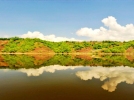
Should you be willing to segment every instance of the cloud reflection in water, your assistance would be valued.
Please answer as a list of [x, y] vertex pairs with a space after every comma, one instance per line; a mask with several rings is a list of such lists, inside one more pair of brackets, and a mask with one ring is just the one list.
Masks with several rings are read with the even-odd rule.
[[[102, 86], [103, 89], [108, 91], [111, 92], [115, 91], [118, 84], [122, 82], [126, 82], [128, 84], [133, 84], [134, 82], [134, 68], [128, 67], [119, 66], [115, 67], [104, 67], [100, 66], [96, 67], [90, 67], [90, 65], [86, 71], [77, 71], [76, 74], [77, 77], [81, 78], [81, 79], [86, 81], [87, 80], [92, 80], [93, 78], [98, 79], [101, 81], [104, 81], [104, 84]], [[69, 69], [73, 70], [77, 68], [81, 68], [84, 66], [66, 66], [56, 65], [53, 65], [49, 66], [41, 67], [38, 69], [31, 68], [29, 69], [22, 68], [17, 70], [17, 71], [22, 72], [27, 74], [27, 76], [38, 76], [42, 74], [44, 73], [42, 72], [46, 72], [53, 73], [57, 70], [65, 70]], [[6, 72], [10, 70], [6, 69], [4, 71]]]
[[18, 69], [18, 71], [22, 72], [27, 74], [27, 76], [37, 76], [41, 75], [44, 71], [47, 72], [53, 73], [57, 70], [65, 70], [69, 69], [73, 70], [73, 69], [81, 67], [82, 66], [66, 66], [54, 65], [50, 65], [52, 66], [47, 66], [39, 68], [40, 69], [36, 69], [32, 68], [28, 69], [22, 68], [24, 69]]
[[102, 87], [104, 90], [108, 90], [110, 92], [116, 91], [115, 90], [118, 84], [122, 82], [126, 82], [128, 84], [133, 84], [134, 82], [134, 68], [126, 67], [121, 66], [108, 68], [99, 66], [100, 67], [91, 67], [90, 70], [86, 71], [79, 71], [76, 73], [76, 77], [77, 76], [83, 80], [92, 80], [92, 78], [99, 79], [101, 80], [99, 81], [104, 81], [105, 79], [105, 83], [102, 86]]

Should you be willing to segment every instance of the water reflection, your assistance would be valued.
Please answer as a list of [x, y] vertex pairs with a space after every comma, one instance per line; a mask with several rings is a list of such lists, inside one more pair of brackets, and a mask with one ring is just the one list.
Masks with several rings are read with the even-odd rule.
[[90, 70], [84, 71], [79, 71], [76, 73], [76, 77], [77, 76], [83, 80], [92, 80], [93, 78], [98, 79], [100, 79], [100, 81], [105, 81], [103, 85], [102, 84], [102, 88], [105, 90], [108, 90], [110, 92], [116, 91], [115, 90], [118, 84], [122, 82], [126, 82], [128, 84], [133, 84], [134, 82], [134, 68], [126, 67], [121, 66], [108, 68], [99, 66], [100, 67], [90, 67]]
[[65, 70], [69, 69], [73, 70], [73, 69], [81, 67], [82, 66], [64, 66], [56, 65], [53, 65], [49, 66], [41, 67], [38, 69], [31, 68], [29, 69], [24, 69], [26, 68], [18, 69], [18, 71], [28, 74], [26, 75], [29, 76], [37, 76], [41, 75], [44, 71], [47, 72], [53, 73], [57, 70]]
[[[49, 66], [45, 66], [38, 68], [35, 69], [33, 68], [26, 69], [24, 68], [17, 69], [16, 71], [24, 73], [26, 73], [28, 77], [33, 76], [39, 76], [45, 72], [54, 73], [56, 72], [54, 71], [62, 71], [70, 69], [71, 70], [75, 70], [74, 74], [82, 80], [86, 80], [84, 81], [95, 79], [99, 79], [100, 81], [104, 81], [104, 84], [101, 86], [103, 89], [108, 91], [111, 92], [115, 91], [117, 87], [117, 85], [123, 82], [127, 83], [128, 84], [133, 84], [134, 82], [134, 68], [128, 67], [129, 66], [123, 67], [125, 66], [108, 67], [96, 66], [98, 67], [88, 66], [66, 66], [56, 65], [53, 65]], [[8, 69], [4, 69], [5, 72], [11, 71]], [[78, 69], [76, 70], [74, 69]]]
[[[59, 65], [66, 66], [102, 66], [106, 67], [117, 66], [127, 66], [134, 67], [134, 59], [132, 59], [133, 55], [129, 56], [117, 55], [102, 55], [96, 56], [90, 55], [86, 54], [88, 55], [53, 55], [55, 56], [49, 55], [0, 55], [0, 68], [8, 68], [12, 69], [27, 68], [27, 69], [32, 68], [39, 68], [43, 66]], [[131, 61], [130, 59], [131, 57]]]
[[[97, 56], [87, 55], [38, 55], [0, 55], [0, 83], [1, 81], [0, 88], [4, 91], [4, 87], [11, 86], [16, 84], [18, 84], [14, 86], [22, 86], [22, 90], [26, 88], [28, 88], [32, 89], [33, 87], [37, 89], [40, 87], [40, 90], [45, 92], [47, 95], [48, 91], [55, 94], [53, 91], [57, 91], [56, 93], [64, 93], [60, 91], [63, 91], [65, 88], [66, 93], [70, 94], [75, 93], [77, 94], [75, 95], [81, 94], [85, 95], [86, 92], [88, 97], [88, 92], [91, 91], [95, 94], [93, 95], [96, 97], [96, 91], [100, 91], [98, 92], [97, 93], [101, 96], [100, 92], [103, 94], [115, 91], [118, 85], [118, 84], [122, 83], [133, 84], [134, 82], [134, 65], [132, 56], [126, 56], [128, 57], [121, 55], [116, 56], [114, 55], [99, 55]], [[104, 93], [104, 89], [105, 90], [110, 91]], [[134, 89], [129, 89], [133, 91], [130, 94], [134, 92]], [[63, 87], [59, 90], [58, 90], [61, 86]], [[44, 96], [44, 94], [42, 91], [42, 96]], [[31, 76], [37, 76], [35, 77], [29, 77]], [[46, 87], [48, 90], [46, 91], [45, 91]], [[104, 82], [103, 85], [100, 83]], [[123, 89], [127, 87], [122, 87]], [[16, 83], [16, 82], [20, 82], [21, 83]], [[12, 89], [10, 89], [11, 91], [12, 93]], [[122, 91], [118, 92], [121, 93]], [[38, 94], [41, 93], [40, 91]], [[12, 84], [7, 83], [13, 83]], [[65, 87], [68, 86], [68, 88]], [[10, 91], [9, 94], [11, 94]], [[61, 81], [58, 80], [63, 80]], [[5, 81], [10, 81], [8, 82]], [[27, 83], [24, 82], [29, 82]], [[51, 89], [49, 88], [52, 87]], [[119, 87], [118, 88], [120, 91]], [[7, 90], [8, 92], [8, 87]], [[17, 89], [19, 88], [14, 88]], [[91, 92], [90, 93], [92, 96]]]

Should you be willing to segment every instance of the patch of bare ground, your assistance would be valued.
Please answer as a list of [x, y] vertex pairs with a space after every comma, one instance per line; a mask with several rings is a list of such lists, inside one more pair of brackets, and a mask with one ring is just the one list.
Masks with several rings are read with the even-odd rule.
[[80, 58], [86, 60], [91, 60], [93, 58], [100, 58], [101, 57], [101, 53], [98, 53], [97, 55], [93, 53], [95, 52], [92, 48], [88, 47], [87, 48], [83, 48], [79, 50], [77, 50], [77, 51], [72, 53], [73, 56], [74, 54], [74, 57]]
[[133, 47], [129, 47], [126, 51], [126, 55], [127, 53], [126, 58], [130, 61], [134, 61], [134, 48]]
[[41, 47], [36, 48], [32, 51], [28, 52], [29, 53], [35, 53], [48, 54], [53, 54], [55, 52], [49, 48], [45, 46], [43, 46]]
[[[8, 40], [0, 40], [0, 54], [3, 49], [5, 44], [6, 45], [8, 42]], [[7, 67], [8, 65], [4, 60], [2, 57], [2, 55], [0, 55], [0, 66], [4, 67], [2, 66]]]
[[83, 48], [79, 50], [75, 51], [78, 53], [89, 53], [93, 50], [89, 47], [85, 48]]
[[27, 53], [27, 55], [32, 56], [34, 59], [34, 64], [36, 65], [40, 65], [44, 63], [44, 61], [48, 60], [53, 57], [55, 53], [49, 48], [44, 46], [36, 48], [34, 50]]
[[0, 40], [0, 53], [3, 49], [5, 44], [6, 45], [8, 42], [8, 40]]

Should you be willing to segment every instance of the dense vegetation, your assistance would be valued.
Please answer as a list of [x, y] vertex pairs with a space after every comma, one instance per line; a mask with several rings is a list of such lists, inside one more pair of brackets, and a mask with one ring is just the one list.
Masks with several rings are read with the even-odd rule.
[[[34, 58], [35, 57], [24, 55], [11, 55], [5, 54], [7, 55], [1, 55], [3, 59], [3, 61], [1, 62], [5, 63], [3, 62], [7, 63], [6, 67], [1, 65], [0, 64], [0, 68], [8, 68], [12, 69], [25, 68], [38, 68], [43, 66], [45, 67], [46, 65], [46, 67], [51, 65], [55, 65], [70, 66], [98, 66], [111, 67], [115, 66], [113, 67], [120, 66], [127, 66], [134, 67], [134, 57], [133, 60], [128, 60], [128, 59], [124, 57], [126, 56], [118, 55], [119, 56], [115, 55], [103, 55], [102, 57], [96, 58], [91, 58], [90, 60], [81, 58], [82, 57], [77, 56], [73, 57], [72, 55], [56, 55], [49, 59], [43, 60], [42, 58], [42, 61]], [[36, 63], [34, 62], [39, 62], [37, 61], [41, 61], [41, 63]]]
[[36, 49], [37, 48], [44, 47], [44, 46], [49, 48], [55, 52], [56, 53], [66, 53], [77, 52], [82, 49], [85, 48], [90, 48], [89, 52], [95, 52], [93, 51], [97, 52], [112, 53], [125, 53], [127, 49], [131, 48], [131, 50], [128, 50], [132, 53], [134, 53], [134, 40], [132, 40], [127, 42], [123, 41], [125, 42], [113, 41], [89, 41], [85, 42], [87, 41], [79, 42], [68, 41], [58, 42], [53, 42], [37, 39], [38, 38], [32, 39], [28, 38], [24, 39], [25, 38], [12, 37], [14, 38], [0, 38], [0, 40], [4, 41], [8, 41], [9, 42], [5, 45], [2, 46], [4, 46], [2, 50], [0, 51], [3, 52], [14, 53], [19, 52], [23, 53], [32, 51]]

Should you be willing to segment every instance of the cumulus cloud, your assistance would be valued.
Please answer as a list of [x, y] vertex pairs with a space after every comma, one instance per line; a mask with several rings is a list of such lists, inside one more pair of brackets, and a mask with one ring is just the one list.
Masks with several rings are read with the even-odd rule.
[[102, 88], [105, 90], [108, 90], [110, 92], [116, 91], [115, 90], [118, 84], [122, 82], [126, 82], [128, 84], [133, 84], [134, 82], [134, 68], [120, 66], [118, 67], [113, 67], [109, 68], [103, 67], [99, 66], [101, 67], [91, 67], [90, 70], [86, 71], [80, 71], [76, 73], [76, 77], [77, 76], [83, 80], [92, 80], [92, 78], [100, 79], [100, 81], [105, 81], [104, 84], [103, 86], [102, 84]]
[[50, 65], [52, 66], [48, 66], [42, 67], [38, 69], [30, 68], [32, 69], [28, 69], [22, 68], [24, 69], [18, 69], [18, 71], [22, 72], [27, 74], [27, 76], [37, 76], [41, 75], [44, 71], [47, 72], [53, 73], [57, 70], [64, 70], [71, 69], [72, 70], [76, 68], [80, 67], [82, 66], [66, 66], [54, 65]]
[[1, 34], [0, 32], [0, 38], [9, 38], [11, 36], [4, 34], [6, 35], [3, 35], [4, 33]]
[[79, 29], [76, 33], [77, 35], [82, 36], [86, 36], [90, 38], [89, 40], [95, 40], [99, 41], [106, 40], [123, 41], [133, 40], [134, 38], [134, 25], [132, 24], [127, 24], [126, 26], [122, 26], [119, 24], [117, 22], [115, 18], [111, 16], [107, 17], [109, 18], [104, 18], [102, 21], [102, 22], [107, 28], [107, 29], [103, 27], [101, 27], [98, 29], [94, 29], [86, 27], [84, 28]]
[[58, 37], [57, 38], [54, 34], [50, 35], [44, 35], [41, 33], [37, 31], [33, 32], [28, 31], [30, 32], [27, 33], [20, 36], [23, 38], [38, 38], [44, 40], [52, 41], [56, 42], [63, 41], [80, 41], [82, 40], [78, 40], [74, 38]]

